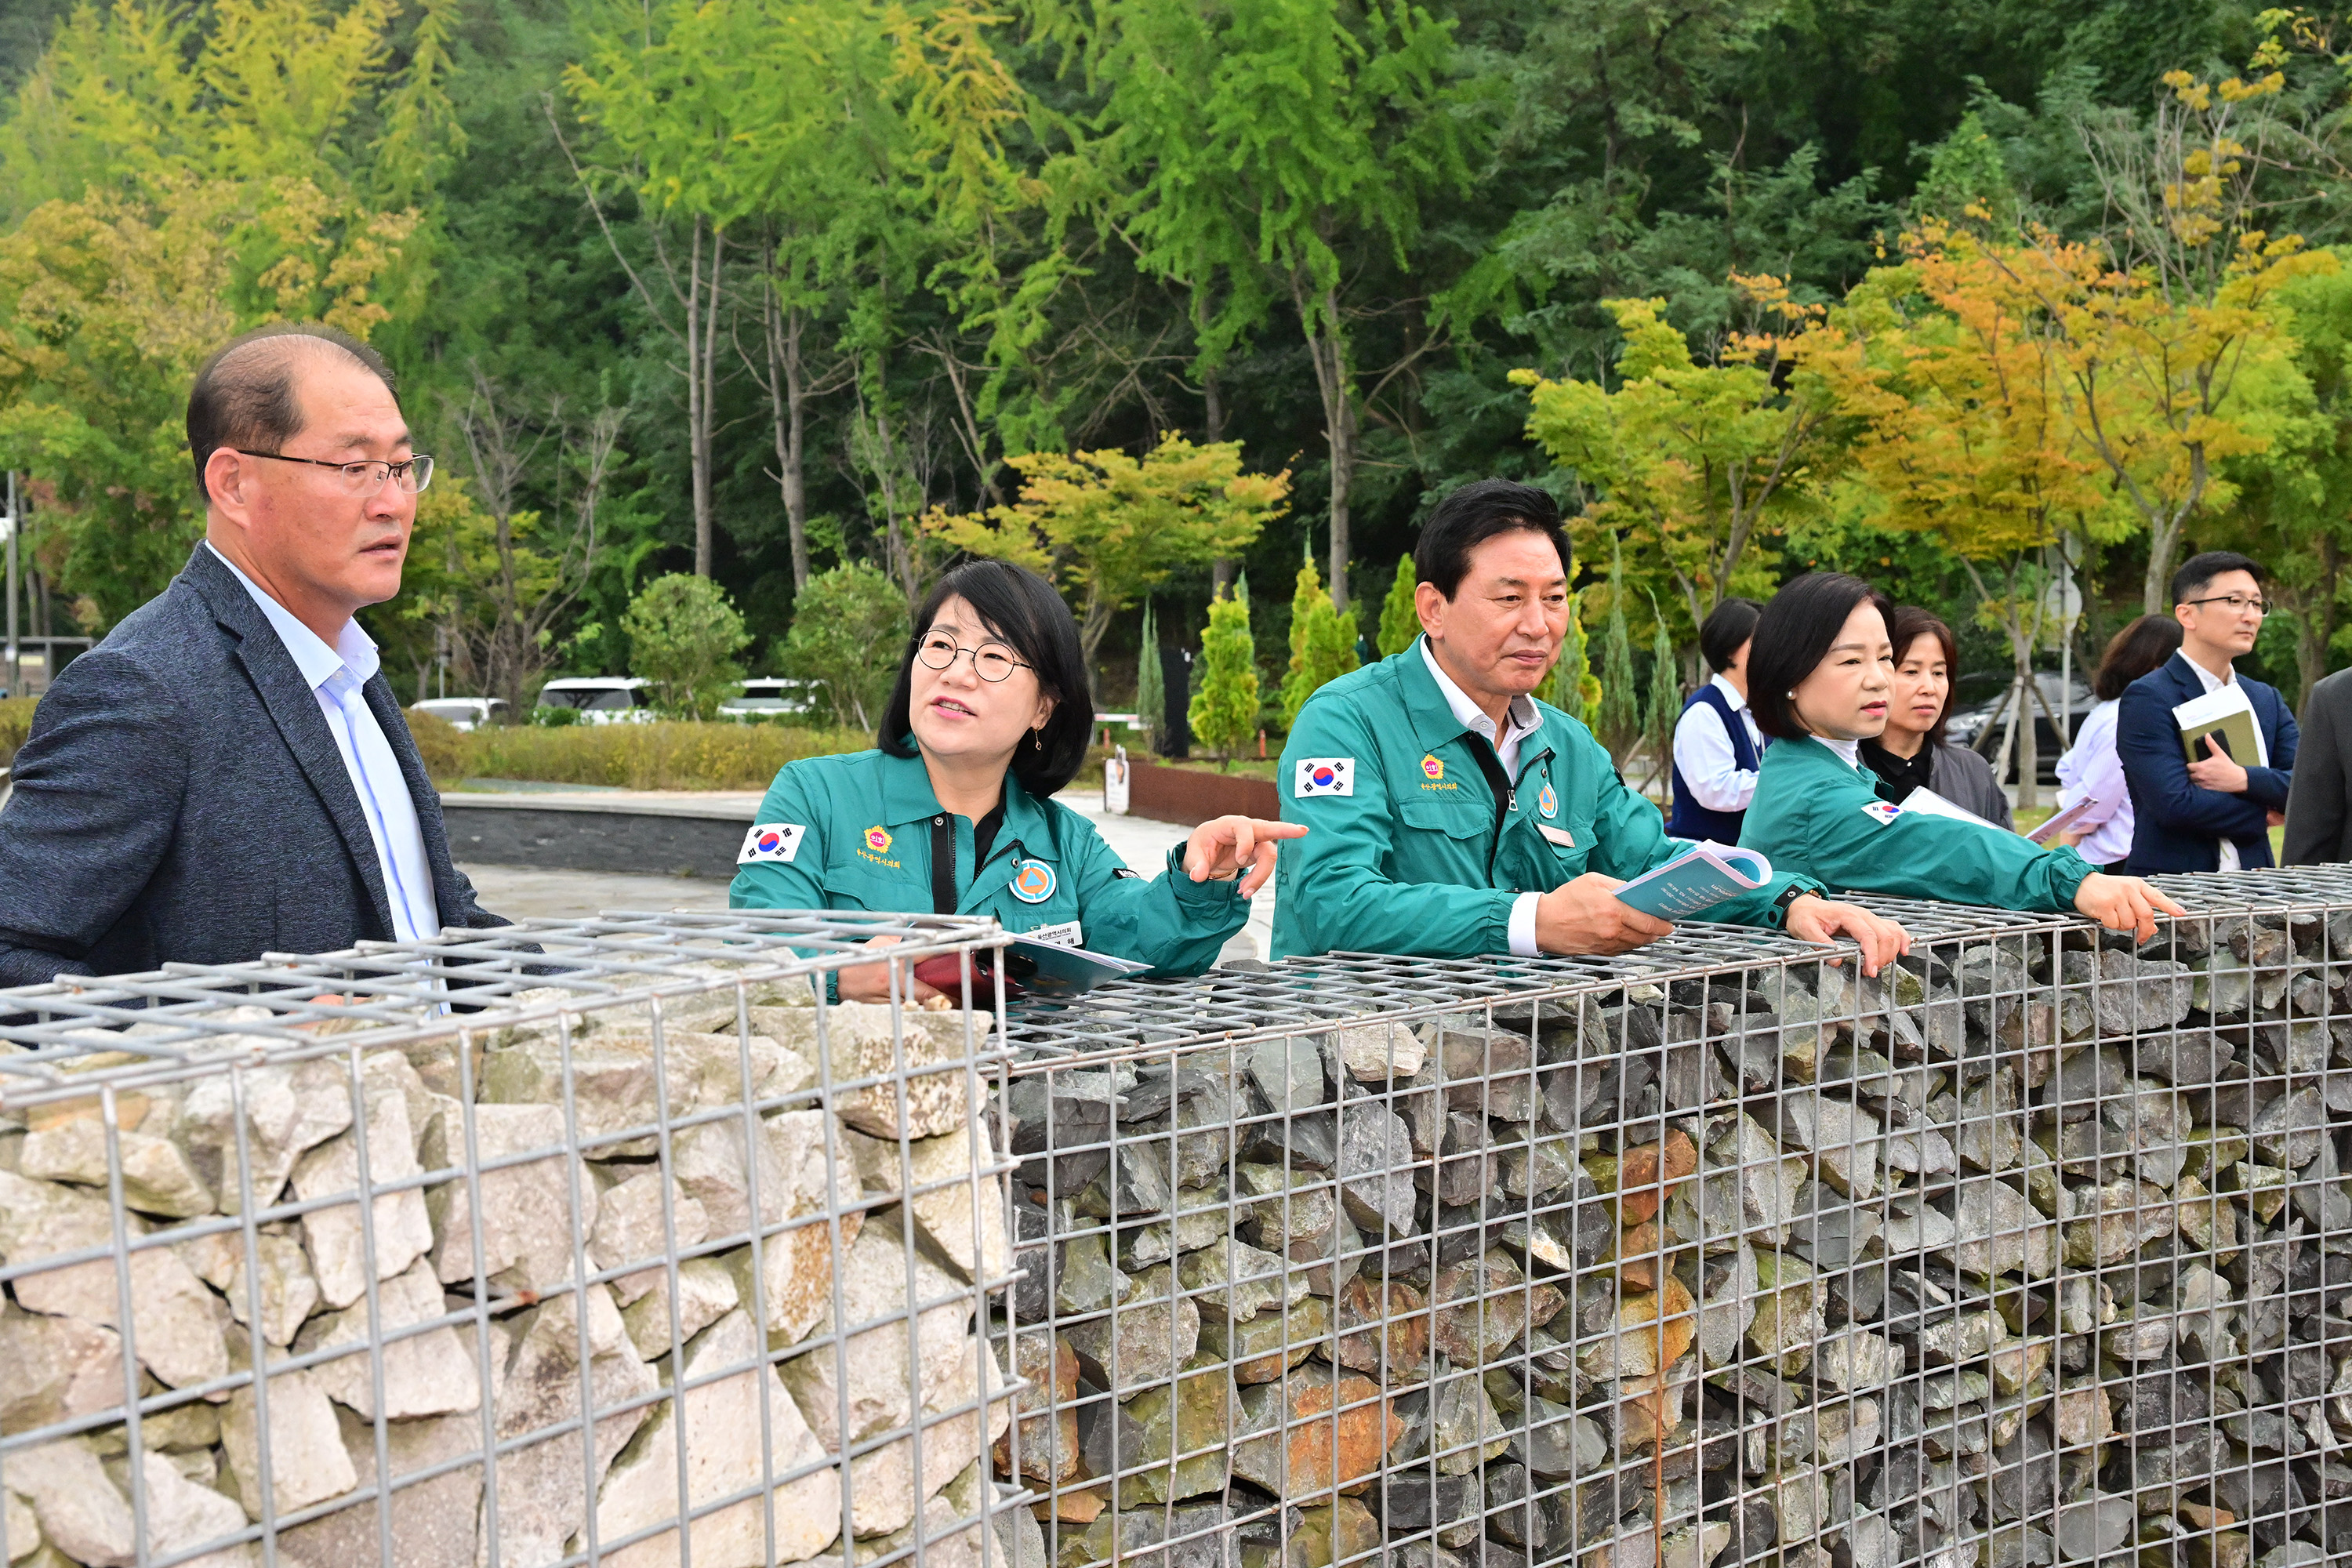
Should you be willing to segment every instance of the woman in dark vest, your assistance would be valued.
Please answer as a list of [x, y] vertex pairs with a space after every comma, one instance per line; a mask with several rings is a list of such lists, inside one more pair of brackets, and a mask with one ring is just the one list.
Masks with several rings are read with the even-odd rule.
[[2003, 829], [2012, 827], [2011, 806], [1990, 763], [1974, 751], [1949, 744], [1946, 739], [1952, 677], [1957, 662], [1956, 640], [1947, 623], [1917, 605], [1902, 605], [1894, 611], [1890, 636], [1895, 657], [1885, 727], [1879, 736], [1860, 741], [1860, 761], [1877, 776], [1877, 797], [1900, 805], [1920, 786]]
[[1688, 699], [1677, 722], [1673, 744], [1671, 836], [1737, 845], [1746, 810], [1755, 790], [1764, 741], [1748, 710], [1747, 672], [1750, 645], [1761, 607], [1753, 600], [1737, 597], [1725, 599], [1706, 618], [1699, 632], [1701, 650], [1715, 676]]

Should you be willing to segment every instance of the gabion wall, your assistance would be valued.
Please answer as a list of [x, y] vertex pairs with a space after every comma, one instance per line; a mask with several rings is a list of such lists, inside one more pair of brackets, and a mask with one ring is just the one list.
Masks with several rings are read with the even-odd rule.
[[563, 1563], [735, 1568], [809, 1562], [1043, 1563], [1037, 1523], [986, 1478], [983, 1451], [1008, 1429], [1008, 1382], [981, 1334], [984, 1300], [1009, 1282], [1003, 1171], [979, 1106], [996, 1063], [999, 1016], [814, 1005], [808, 977], [877, 933], [901, 936], [900, 961], [1003, 943], [992, 922], [744, 915], [549, 923], [303, 961], [50, 987], [1, 994], [0, 1180], [0, 1561], [18, 1568], [131, 1564], [540, 1568]]
[[2352, 1118], [2352, 876], [2271, 873], [2170, 879], [2194, 910], [2143, 949], [2072, 921], [1885, 903], [1921, 937], [1914, 955], [1873, 981], [1787, 939], [1697, 925], [1622, 961], [1308, 961], [1171, 989], [1123, 986], [1013, 1013], [1021, 1058], [992, 1104], [1015, 1173], [1016, 1284], [987, 1331], [1026, 1388], [992, 1457], [997, 1477], [1033, 1488], [1055, 1568], [1308, 1568], [1376, 1559], [1433, 1568], [1570, 1562], [1615, 1568], [1775, 1563], [1813, 1568], [2125, 1563], [2281, 1568], [2352, 1551], [2352, 1194], [2339, 1175]]

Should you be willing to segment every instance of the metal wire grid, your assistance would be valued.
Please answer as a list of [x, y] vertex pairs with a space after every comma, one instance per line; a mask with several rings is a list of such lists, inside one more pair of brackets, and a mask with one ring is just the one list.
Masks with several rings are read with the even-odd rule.
[[[1710, 973], [1744, 963], [1818, 957], [1821, 950], [1780, 933], [1747, 927], [1686, 921], [1672, 934], [1617, 958], [1575, 957], [1437, 959], [1342, 952], [1252, 968], [1223, 968], [1179, 985], [1151, 981], [1114, 982], [1066, 1000], [1023, 1002], [1009, 1016], [1011, 1042], [1025, 1052], [1096, 1057], [1133, 1045], [1177, 1046], [1194, 1039], [1237, 1038], [1285, 1028], [1311, 1028], [1366, 1012], [1477, 1005], [1491, 1000], [1558, 994], [1569, 985], [1602, 986]], [[1860, 900], [1920, 936], [2055, 929], [2063, 919], [1917, 900], [1865, 898]]]
[[[1892, 1566], [2125, 1560], [2282, 1565], [2352, 1551], [2352, 1467], [2331, 1456], [2352, 1432], [2352, 1197], [2336, 1173], [2352, 1106], [2352, 875], [2171, 879], [2195, 914], [2138, 954], [2074, 922], [1941, 908], [1903, 978], [1859, 985], [1800, 945], [1748, 933], [1631, 965], [1328, 959], [1188, 986], [1013, 1016], [1016, 1043], [1069, 1042], [1074, 1011], [1109, 1047], [1017, 1063], [998, 1107], [1021, 1167], [1015, 1211], [1025, 1279], [992, 1324], [1007, 1363], [1030, 1383], [998, 1469], [1039, 1489], [1056, 1568], [1139, 1557], [1167, 1565], [1586, 1561], [1620, 1568], [1664, 1561]], [[1232, 1018], [1230, 1035], [1170, 1041], [1177, 1024]]]
[[[1012, 1387], [971, 1325], [1007, 1275], [1000, 1160], [972, 1110], [1003, 1054], [997, 1013], [925, 1015], [901, 1005], [914, 961], [1003, 944], [992, 922], [823, 916], [621, 914], [254, 963], [15, 991], [0, 1089], [0, 1562], [176, 1563], [754, 1563], [813, 1557], [992, 1563], [1020, 1548], [1026, 1522], [978, 1463]], [[887, 1003], [823, 1006], [804, 977], [845, 965], [873, 935], [893, 935]]]

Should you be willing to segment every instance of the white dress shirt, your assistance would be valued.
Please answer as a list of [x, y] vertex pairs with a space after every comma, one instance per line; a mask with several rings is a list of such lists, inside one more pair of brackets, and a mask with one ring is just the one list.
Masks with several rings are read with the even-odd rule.
[[2097, 802], [2077, 825], [2086, 835], [2076, 846], [2078, 854], [2096, 867], [2105, 867], [2126, 859], [2130, 852], [2136, 819], [2127, 784], [2116, 744], [2119, 701], [2109, 699], [2095, 705], [2078, 728], [2072, 745], [2056, 764], [2061, 788], [2057, 803], [2063, 811], [2088, 798]]
[[[1541, 717], [1533, 700], [1523, 693], [1514, 698], [1506, 711], [1507, 725], [1498, 736], [1495, 721], [1454, 682], [1435, 658], [1424, 637], [1420, 645], [1424, 663], [1456, 720], [1467, 730], [1488, 740], [1507, 777], [1517, 780], [1518, 752], [1523, 740], [1541, 727]], [[1536, 908], [1540, 892], [1521, 892], [1513, 902], [1507, 928], [1510, 952], [1515, 956], [1537, 956]]]
[[[1738, 768], [1732, 740], [1719, 714], [1707, 703], [1692, 703], [1681, 715], [1673, 736], [1673, 760], [1696, 805], [1719, 812], [1743, 812], [1750, 805], [1758, 779], [1758, 770]], [[1762, 737], [1743, 694], [1721, 674], [1715, 675], [1710, 682], [1723, 696], [1744, 726], [1752, 753], [1761, 753]]]
[[[2196, 675], [2205, 693], [2210, 694], [2235, 682], [2233, 668], [2222, 676], [2216, 676], [2184, 651], [2179, 657]], [[2232, 839], [2224, 835], [2219, 840], [2218, 871], [2230, 871], [2241, 868], [2242, 863], [2237, 847]], [[2268, 766], [2266, 742], [2257, 721], [2255, 728], [2257, 755], [2253, 765]]]
[[396, 757], [361, 690], [381, 666], [376, 646], [353, 619], [346, 623], [331, 647], [215, 549], [214, 553], [238, 580], [270, 623], [320, 705], [365, 818], [387, 892], [395, 939], [406, 941], [437, 934], [440, 925], [433, 882], [415, 805]]

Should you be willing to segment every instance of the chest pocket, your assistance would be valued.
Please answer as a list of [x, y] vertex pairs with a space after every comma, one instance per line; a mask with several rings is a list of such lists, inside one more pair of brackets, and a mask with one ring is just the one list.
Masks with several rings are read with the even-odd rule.
[[929, 913], [932, 901], [929, 882], [919, 862], [923, 850], [915, 828], [893, 831], [888, 847], [878, 852], [867, 849], [862, 830], [843, 835], [843, 842], [829, 847], [824, 878], [827, 895], [837, 901], [835, 906], [883, 912]]
[[1493, 829], [1492, 808], [1485, 802], [1407, 798], [1397, 803], [1398, 819], [1411, 830], [1438, 833], [1458, 840], [1473, 840], [1484, 837]]

